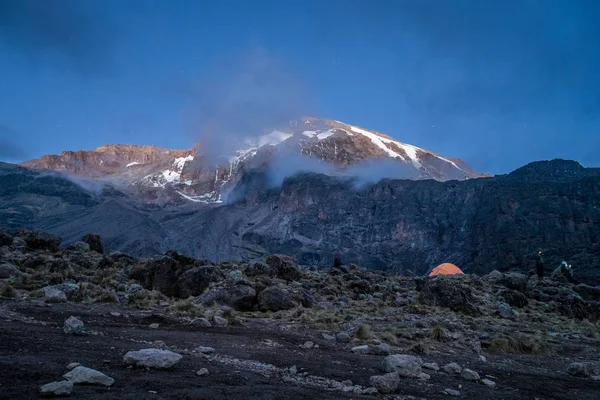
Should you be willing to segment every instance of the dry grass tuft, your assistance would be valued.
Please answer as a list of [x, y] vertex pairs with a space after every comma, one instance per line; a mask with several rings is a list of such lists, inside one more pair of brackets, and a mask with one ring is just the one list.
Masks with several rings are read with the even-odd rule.
[[439, 324], [437, 324], [431, 328], [429, 332], [429, 336], [430, 338], [440, 342], [446, 342], [450, 340], [451, 338], [449, 331], [445, 328]]
[[508, 334], [504, 334], [496, 337], [487, 342], [481, 344], [489, 350], [509, 354], [543, 354], [549, 352], [550, 348], [542, 336], [536, 336], [519, 333], [512, 333]]
[[372, 338], [373, 336], [370, 326], [365, 324], [361, 324], [358, 328], [356, 332], [356, 337], [361, 340], [368, 340]]

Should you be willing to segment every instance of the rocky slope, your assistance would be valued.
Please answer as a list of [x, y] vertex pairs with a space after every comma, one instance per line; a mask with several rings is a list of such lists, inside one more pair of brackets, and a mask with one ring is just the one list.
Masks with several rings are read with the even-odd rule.
[[345, 260], [370, 268], [394, 270], [405, 274], [423, 274], [442, 262], [453, 262], [468, 272], [485, 273], [495, 269], [529, 271], [533, 266], [535, 249], [544, 248], [547, 274], [564, 259], [574, 264], [577, 279], [594, 284], [600, 283], [600, 171], [582, 167], [577, 162], [556, 160], [530, 164], [508, 175], [460, 182], [384, 180], [374, 185], [358, 186], [351, 180], [315, 174], [306, 174], [286, 179], [281, 188], [265, 189], [265, 173], [246, 174], [233, 191], [238, 202], [217, 207], [198, 208], [195, 204], [161, 207], [147, 203], [108, 186], [93, 193], [63, 178], [5, 164], [0, 169], [0, 224], [14, 228], [42, 227], [58, 234], [68, 243], [76, 240], [89, 231], [96, 231], [104, 237], [107, 249], [140, 255], [159, 254], [172, 248], [194, 256], [213, 260], [250, 259], [272, 253], [282, 253], [294, 256], [301, 265], [330, 266], [334, 251], [341, 250]]
[[271, 255], [260, 261], [211, 263], [171, 251], [162, 256], [141, 259], [121, 253], [107, 253], [101, 237], [91, 234], [61, 250], [60, 238], [41, 231], [22, 231], [15, 234], [0, 232], [0, 353], [1, 398], [33, 398], [41, 390], [66, 392], [87, 398], [213, 398], [225, 395], [229, 398], [333, 398], [442, 399], [452, 396], [509, 400], [527, 398], [570, 399], [596, 399], [600, 384], [600, 361], [597, 350], [600, 340], [600, 288], [550, 279], [541, 280], [521, 274], [494, 271], [486, 275], [442, 276], [412, 279], [349, 265], [346, 272], [302, 269], [289, 256]]
[[46, 155], [39, 159], [25, 162], [21, 165], [36, 169], [59, 171], [72, 176], [98, 179], [118, 184], [125, 190], [133, 193], [145, 200], [172, 203], [193, 202], [207, 204], [221, 203], [228, 192], [243, 176], [247, 171], [259, 168], [287, 169], [292, 172], [305, 169], [338, 174], [353, 173], [352, 167], [364, 167], [366, 163], [384, 160], [392, 161], [379, 167], [379, 173], [391, 178], [432, 179], [443, 181], [455, 179], [462, 180], [483, 176], [474, 172], [461, 160], [441, 156], [427, 150], [403, 143], [381, 133], [360, 128], [337, 121], [323, 119], [305, 118], [261, 136], [238, 140], [223, 146], [225, 154], [205, 154], [215, 149], [205, 149], [198, 145], [189, 150], [171, 150], [149, 146], [121, 145], [107, 145], [91, 151], [66, 151], [59, 155]]

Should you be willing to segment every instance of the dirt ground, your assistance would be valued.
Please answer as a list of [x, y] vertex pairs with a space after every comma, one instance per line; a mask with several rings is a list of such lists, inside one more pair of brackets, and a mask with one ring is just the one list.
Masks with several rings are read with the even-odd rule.
[[[379, 369], [384, 356], [354, 354], [349, 351], [353, 344], [341, 344], [324, 339], [321, 334], [293, 323], [253, 320], [225, 327], [200, 328], [189, 325], [183, 320], [158, 313], [121, 309], [116, 306], [90, 306], [78, 304], [60, 304], [41, 306], [31, 302], [0, 301], [0, 399], [37, 399], [41, 385], [57, 380], [67, 371], [66, 366], [73, 362], [98, 370], [114, 378], [116, 383], [111, 388], [76, 385], [70, 397], [84, 399], [337, 399], [349, 398], [366, 399], [385, 397], [381, 395], [360, 395], [312, 387], [301, 382], [286, 382], [277, 375], [268, 376], [242, 364], [232, 366], [221, 359], [255, 361], [281, 368], [297, 367], [298, 372], [338, 381], [351, 380], [353, 384], [369, 387], [369, 376], [384, 373]], [[566, 353], [550, 356], [514, 356], [485, 354], [488, 362], [483, 362], [475, 355], [458, 351], [422, 356], [425, 362], [437, 362], [440, 366], [448, 362], [456, 362], [494, 380], [498, 386], [492, 388], [441, 372], [425, 371], [431, 375], [431, 380], [402, 379], [399, 394], [387, 398], [410, 398], [441, 399], [450, 397], [442, 393], [445, 387], [461, 391], [461, 399], [581, 399], [600, 400], [600, 382], [566, 375], [568, 363], [582, 359], [600, 361], [598, 350], [574, 343]], [[127, 368], [121, 360], [127, 351], [151, 347], [150, 342], [161, 340], [171, 348], [192, 350], [199, 346], [215, 347], [217, 358], [187, 354], [172, 370], [151, 370]], [[63, 321], [71, 315], [78, 316], [85, 324], [86, 334], [79, 336], [66, 335], [62, 329]], [[319, 345], [318, 349], [299, 348], [308, 339]], [[198, 377], [196, 371], [204, 367], [211, 371], [208, 377]], [[148, 326], [155, 321], [161, 324], [157, 330]], [[109, 313], [116, 311], [122, 314], [116, 317]]]

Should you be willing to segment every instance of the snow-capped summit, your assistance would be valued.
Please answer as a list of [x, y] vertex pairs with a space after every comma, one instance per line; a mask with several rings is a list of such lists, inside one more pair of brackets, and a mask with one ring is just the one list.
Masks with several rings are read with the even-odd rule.
[[[241, 142], [239, 148], [230, 154], [218, 155], [223, 161], [215, 165], [208, 165], [204, 160], [205, 150], [196, 145], [191, 150], [172, 150], [149, 146], [127, 145], [106, 145], [91, 151], [66, 151], [59, 155], [48, 155], [22, 164], [28, 167], [38, 169], [50, 169], [85, 178], [117, 179], [147, 199], [165, 199], [176, 202], [219, 203], [224, 190], [237, 182], [245, 172], [258, 166], [267, 167], [277, 152], [287, 152], [319, 161], [333, 170], [343, 173], [363, 163], [381, 159], [399, 163], [414, 179], [463, 180], [483, 176], [474, 172], [461, 160], [442, 156], [428, 150], [404, 143], [384, 134], [333, 120], [306, 117], [275, 129], [264, 135], [250, 136]], [[407, 178], [404, 174], [398, 178]]]

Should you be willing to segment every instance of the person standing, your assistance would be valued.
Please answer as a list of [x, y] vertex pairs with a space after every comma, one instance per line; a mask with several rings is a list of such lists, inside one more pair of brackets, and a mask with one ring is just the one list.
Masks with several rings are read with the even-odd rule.
[[539, 280], [543, 280], [544, 274], [544, 265], [542, 255], [542, 250], [538, 249], [536, 256], [536, 260], [535, 262], [537, 275]]

